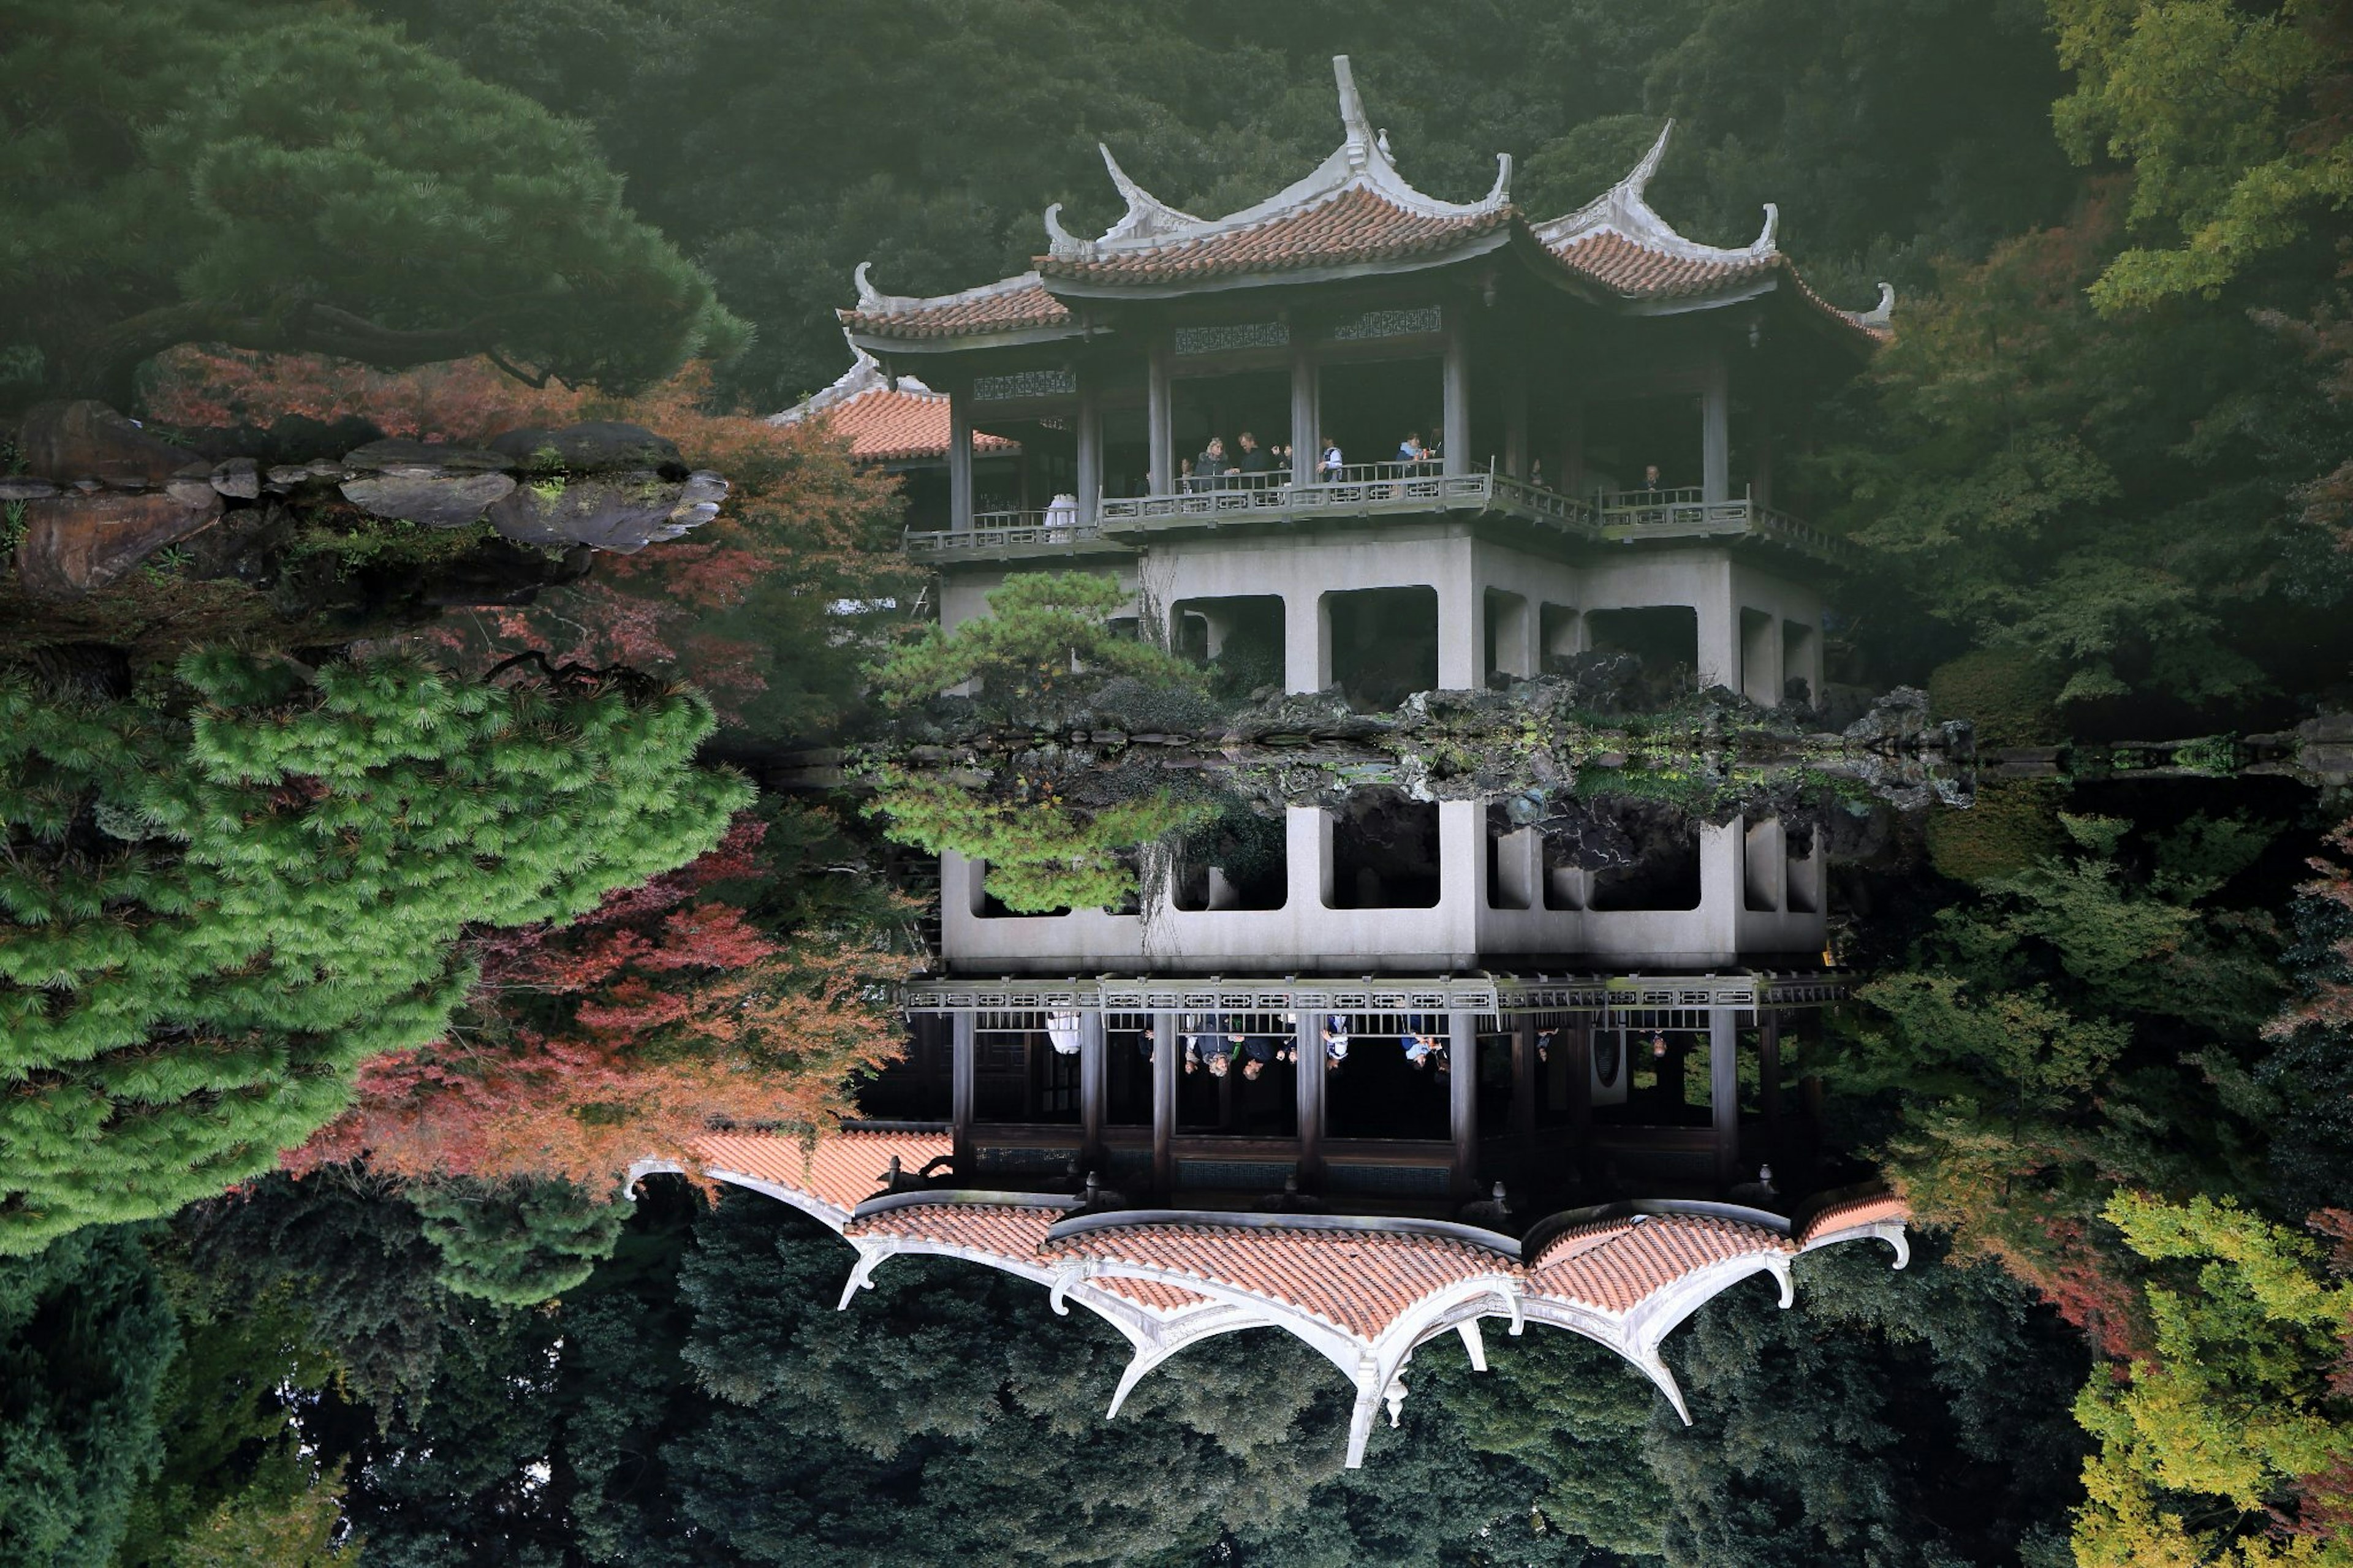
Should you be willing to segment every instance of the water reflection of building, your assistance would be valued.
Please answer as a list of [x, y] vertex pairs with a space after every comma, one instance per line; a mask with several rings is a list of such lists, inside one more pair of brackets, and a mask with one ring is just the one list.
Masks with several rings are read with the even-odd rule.
[[[1329, 1356], [1356, 1387], [1351, 1464], [1416, 1345], [1451, 1331], [1480, 1363], [1482, 1319], [1557, 1323], [1619, 1350], [1677, 1402], [1658, 1341], [1706, 1298], [1757, 1271], [1778, 1275], [1807, 1247], [1873, 1235], [1902, 1246], [1901, 1208], [1883, 1199], [1831, 1202], [1786, 1218], [1753, 1174], [1785, 1145], [1793, 1114], [1787, 1047], [1829, 998], [1821, 852], [1773, 820], [1697, 826], [1616, 872], [1584, 871], [1480, 803], [1387, 800], [1370, 809], [1289, 808], [1277, 853], [1221, 865], [1177, 852], [1135, 910], [1016, 916], [990, 897], [986, 866], [944, 858], [939, 973], [909, 985], [910, 1055], [864, 1091], [865, 1127], [806, 1152], [782, 1139], [711, 1140], [710, 1169], [816, 1213], [860, 1249], [852, 1292], [881, 1258], [906, 1250], [971, 1258], [1036, 1279], [1111, 1321], [1137, 1352], [1119, 1393], [1183, 1343], [1248, 1326], [1282, 1326]], [[1887, 321], [1827, 306], [1774, 248], [1772, 222], [1746, 247], [1709, 247], [1677, 236], [1643, 198], [1666, 138], [1620, 183], [1576, 213], [1531, 224], [1508, 201], [1509, 161], [1483, 202], [1444, 204], [1409, 186], [1339, 60], [1344, 143], [1307, 178], [1246, 211], [1204, 222], [1159, 203], [1112, 165], [1127, 210], [1099, 239], [1072, 237], [1049, 210], [1050, 252], [1031, 273], [945, 297], [862, 296], [844, 324], [881, 375], [920, 373], [948, 402], [946, 525], [910, 531], [909, 551], [939, 569], [943, 621], [969, 618], [1008, 572], [1079, 567], [1118, 575], [1150, 629], [1204, 659], [1255, 658], [1293, 692], [1339, 688], [1362, 704], [1538, 672], [1549, 659], [1612, 647], [1770, 703], [1820, 684], [1822, 583], [1837, 549], [1771, 504], [1773, 455], [1815, 395], [1851, 374]], [[978, 506], [976, 440], [1018, 441], [1023, 475], [1051, 475], [1046, 505]], [[1582, 1204], [1525, 1232], [1482, 1195], [1499, 1180], [1527, 1202]], [[1216, 435], [1237, 472], [1184, 472], [1178, 456]], [[1438, 455], [1387, 460], [1417, 430]]]

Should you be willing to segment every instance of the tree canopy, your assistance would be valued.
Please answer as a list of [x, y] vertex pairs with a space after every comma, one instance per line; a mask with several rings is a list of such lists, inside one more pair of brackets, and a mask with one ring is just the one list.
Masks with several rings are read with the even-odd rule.
[[0, 194], [0, 380], [130, 405], [136, 370], [162, 351], [187, 342], [326, 353], [388, 368], [489, 353], [522, 374], [628, 387], [660, 379], [693, 353], [725, 353], [747, 341], [746, 327], [717, 304], [710, 280], [655, 228], [634, 216], [587, 131], [354, 13], [280, 0], [101, 0], [70, 6], [15, 0], [0, 7], [0, 75], [9, 80]]
[[58, 693], [19, 674], [0, 678], [0, 746], [10, 858], [0, 878], [9, 940], [0, 943], [0, 1063], [14, 1089], [0, 1110], [0, 1252], [29, 1251], [78, 1225], [157, 1215], [265, 1170], [343, 1107], [358, 1063], [437, 1037], [474, 980], [458, 941], [465, 930], [570, 918], [712, 846], [748, 792], [740, 780], [691, 766], [712, 720], [699, 699], [639, 681], [582, 678], [469, 683], [409, 659], [333, 663], [314, 670], [288, 659], [213, 651], [188, 655], [173, 677], [125, 699]]

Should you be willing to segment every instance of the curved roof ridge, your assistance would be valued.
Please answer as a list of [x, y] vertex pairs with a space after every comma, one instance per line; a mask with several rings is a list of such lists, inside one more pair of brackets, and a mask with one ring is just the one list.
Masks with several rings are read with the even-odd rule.
[[1756, 262], [1777, 255], [1778, 205], [1764, 203], [1764, 221], [1758, 236], [1746, 247], [1727, 247], [1708, 245], [1684, 237], [1647, 203], [1644, 191], [1663, 160], [1675, 122], [1669, 118], [1650, 149], [1620, 180], [1588, 204], [1564, 216], [1531, 226], [1540, 241], [1558, 253], [1601, 235], [1611, 234], [1640, 247], [1694, 262], [1730, 265]]
[[1246, 230], [1320, 205], [1356, 188], [1367, 191], [1413, 216], [1443, 219], [1487, 217], [1507, 209], [1513, 158], [1499, 153], [1497, 176], [1487, 195], [1473, 203], [1449, 203], [1417, 190], [1396, 168], [1385, 133], [1371, 127], [1355, 82], [1348, 55], [1332, 57], [1345, 136], [1339, 146], [1310, 173], [1260, 202], [1211, 220], [1190, 216], [1150, 195], [1125, 175], [1104, 147], [1105, 161], [1129, 208], [1126, 216], [1097, 239], [1088, 240], [1070, 234], [1060, 223], [1060, 202], [1045, 213], [1051, 258], [1087, 261], [1201, 241]]
[[1041, 278], [1036, 269], [963, 289], [932, 296], [883, 295], [871, 282], [871, 260], [860, 261], [852, 274], [860, 300], [854, 312], [860, 314], [898, 314], [989, 299], [1040, 286]]

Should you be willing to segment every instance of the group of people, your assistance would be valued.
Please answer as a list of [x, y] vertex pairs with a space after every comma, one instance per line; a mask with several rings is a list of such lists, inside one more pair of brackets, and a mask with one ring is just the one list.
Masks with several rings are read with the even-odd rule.
[[[1181, 1019], [1179, 1032], [1184, 1044], [1183, 1072], [1204, 1071], [1213, 1077], [1224, 1077], [1239, 1064], [1241, 1078], [1254, 1081], [1271, 1063], [1296, 1064], [1298, 1060], [1296, 1014], [1284, 1014], [1281, 1020], [1292, 1029], [1285, 1035], [1250, 1034], [1231, 1017], [1206, 1019], [1191, 1015]], [[1327, 1070], [1336, 1069], [1346, 1058], [1349, 1044], [1348, 1021], [1343, 1015], [1327, 1015], [1319, 1028]], [[1142, 1045], [1147, 1057], [1152, 1050], [1148, 1038]]]
[[[1289, 483], [1294, 468], [1295, 451], [1290, 444], [1280, 442], [1261, 446], [1253, 432], [1245, 429], [1238, 435], [1235, 447], [1229, 451], [1222, 436], [1211, 435], [1198, 455], [1179, 461], [1178, 489], [1185, 492], [1273, 488]], [[1339, 482], [1345, 461], [1341, 447], [1327, 435], [1318, 441], [1314, 473], [1317, 482]], [[1408, 437], [1409, 442], [1419, 447], [1419, 436]]]

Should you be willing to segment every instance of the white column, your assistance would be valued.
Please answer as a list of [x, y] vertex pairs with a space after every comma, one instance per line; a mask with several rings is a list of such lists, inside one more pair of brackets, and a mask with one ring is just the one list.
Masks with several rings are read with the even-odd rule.
[[1319, 369], [1312, 347], [1295, 338], [1292, 351], [1291, 372], [1291, 443], [1293, 450], [1292, 483], [1313, 484], [1321, 453]]
[[1084, 1169], [1098, 1169], [1103, 1160], [1107, 1085], [1107, 1041], [1104, 1016], [1099, 1007], [1082, 1014], [1081, 1071], [1082, 1159]]
[[1739, 676], [1739, 616], [1729, 563], [1720, 561], [1691, 573], [1691, 580], [1699, 585], [1694, 597], [1696, 615], [1696, 685], [1701, 690], [1718, 684], [1737, 689]]
[[1296, 1014], [1294, 1037], [1296, 1055], [1296, 1110], [1298, 1131], [1298, 1172], [1301, 1187], [1312, 1191], [1318, 1189], [1324, 1177], [1322, 1146], [1324, 1124], [1325, 1055], [1322, 1036], [1324, 1015], [1303, 1010]]
[[1443, 429], [1443, 472], [1451, 477], [1471, 472], [1468, 344], [1467, 321], [1462, 307], [1450, 303], [1443, 308], [1444, 342], [1442, 367]]
[[1514, 356], [1505, 368], [1505, 436], [1503, 458], [1504, 472], [1514, 479], [1528, 479], [1528, 387], [1525, 361]]
[[951, 427], [948, 452], [951, 529], [968, 531], [974, 524], [973, 429], [971, 420], [971, 395], [968, 384], [959, 383], [950, 388], [949, 400]]
[[[1482, 685], [1484, 642], [1484, 595], [1473, 568], [1472, 542], [1463, 537], [1451, 542], [1437, 574], [1438, 616], [1438, 688], [1446, 690], [1473, 689]], [[1448, 472], [1453, 472], [1453, 447], [1450, 440], [1447, 458]]]
[[1178, 1017], [1174, 1012], [1155, 1012], [1151, 1021], [1155, 1047], [1152, 1063], [1153, 1090], [1153, 1187], [1164, 1198], [1174, 1187], [1173, 1140], [1181, 1044], [1178, 1037]]
[[1332, 681], [1331, 634], [1322, 591], [1309, 586], [1284, 595], [1285, 688], [1291, 693], [1310, 693], [1324, 690]]
[[1452, 1194], [1461, 1198], [1477, 1191], [1478, 1137], [1477, 1110], [1477, 1014], [1465, 1011], [1449, 1014], [1450, 1104], [1452, 1149], [1451, 1181]]
[[1292, 912], [1294, 929], [1313, 929], [1311, 922], [1317, 912], [1328, 907], [1332, 886], [1332, 820], [1327, 813], [1314, 806], [1286, 806], [1285, 811], [1286, 858], [1286, 909]]
[[974, 1121], [976, 1079], [976, 1015], [967, 1010], [960, 1010], [952, 1015], [951, 1099], [952, 1102], [952, 1159], [958, 1180], [969, 1183], [974, 1176], [972, 1126]]
[[1077, 440], [1077, 497], [1079, 519], [1083, 525], [1096, 521], [1103, 478], [1103, 458], [1100, 391], [1090, 370], [1083, 366], [1078, 371], [1079, 398]]
[[1729, 413], [1728, 375], [1720, 356], [1710, 363], [1702, 396], [1703, 499], [1710, 503], [1729, 500]]
[[1719, 1187], [1730, 1186], [1738, 1166], [1738, 1140], [1737, 1013], [1728, 1007], [1710, 1010], [1710, 1083], [1716, 1177]]
[[1157, 495], [1174, 494], [1176, 489], [1173, 436], [1173, 403], [1171, 372], [1172, 345], [1165, 333], [1155, 333], [1148, 345], [1147, 386], [1147, 410], [1150, 472], [1149, 489]]

